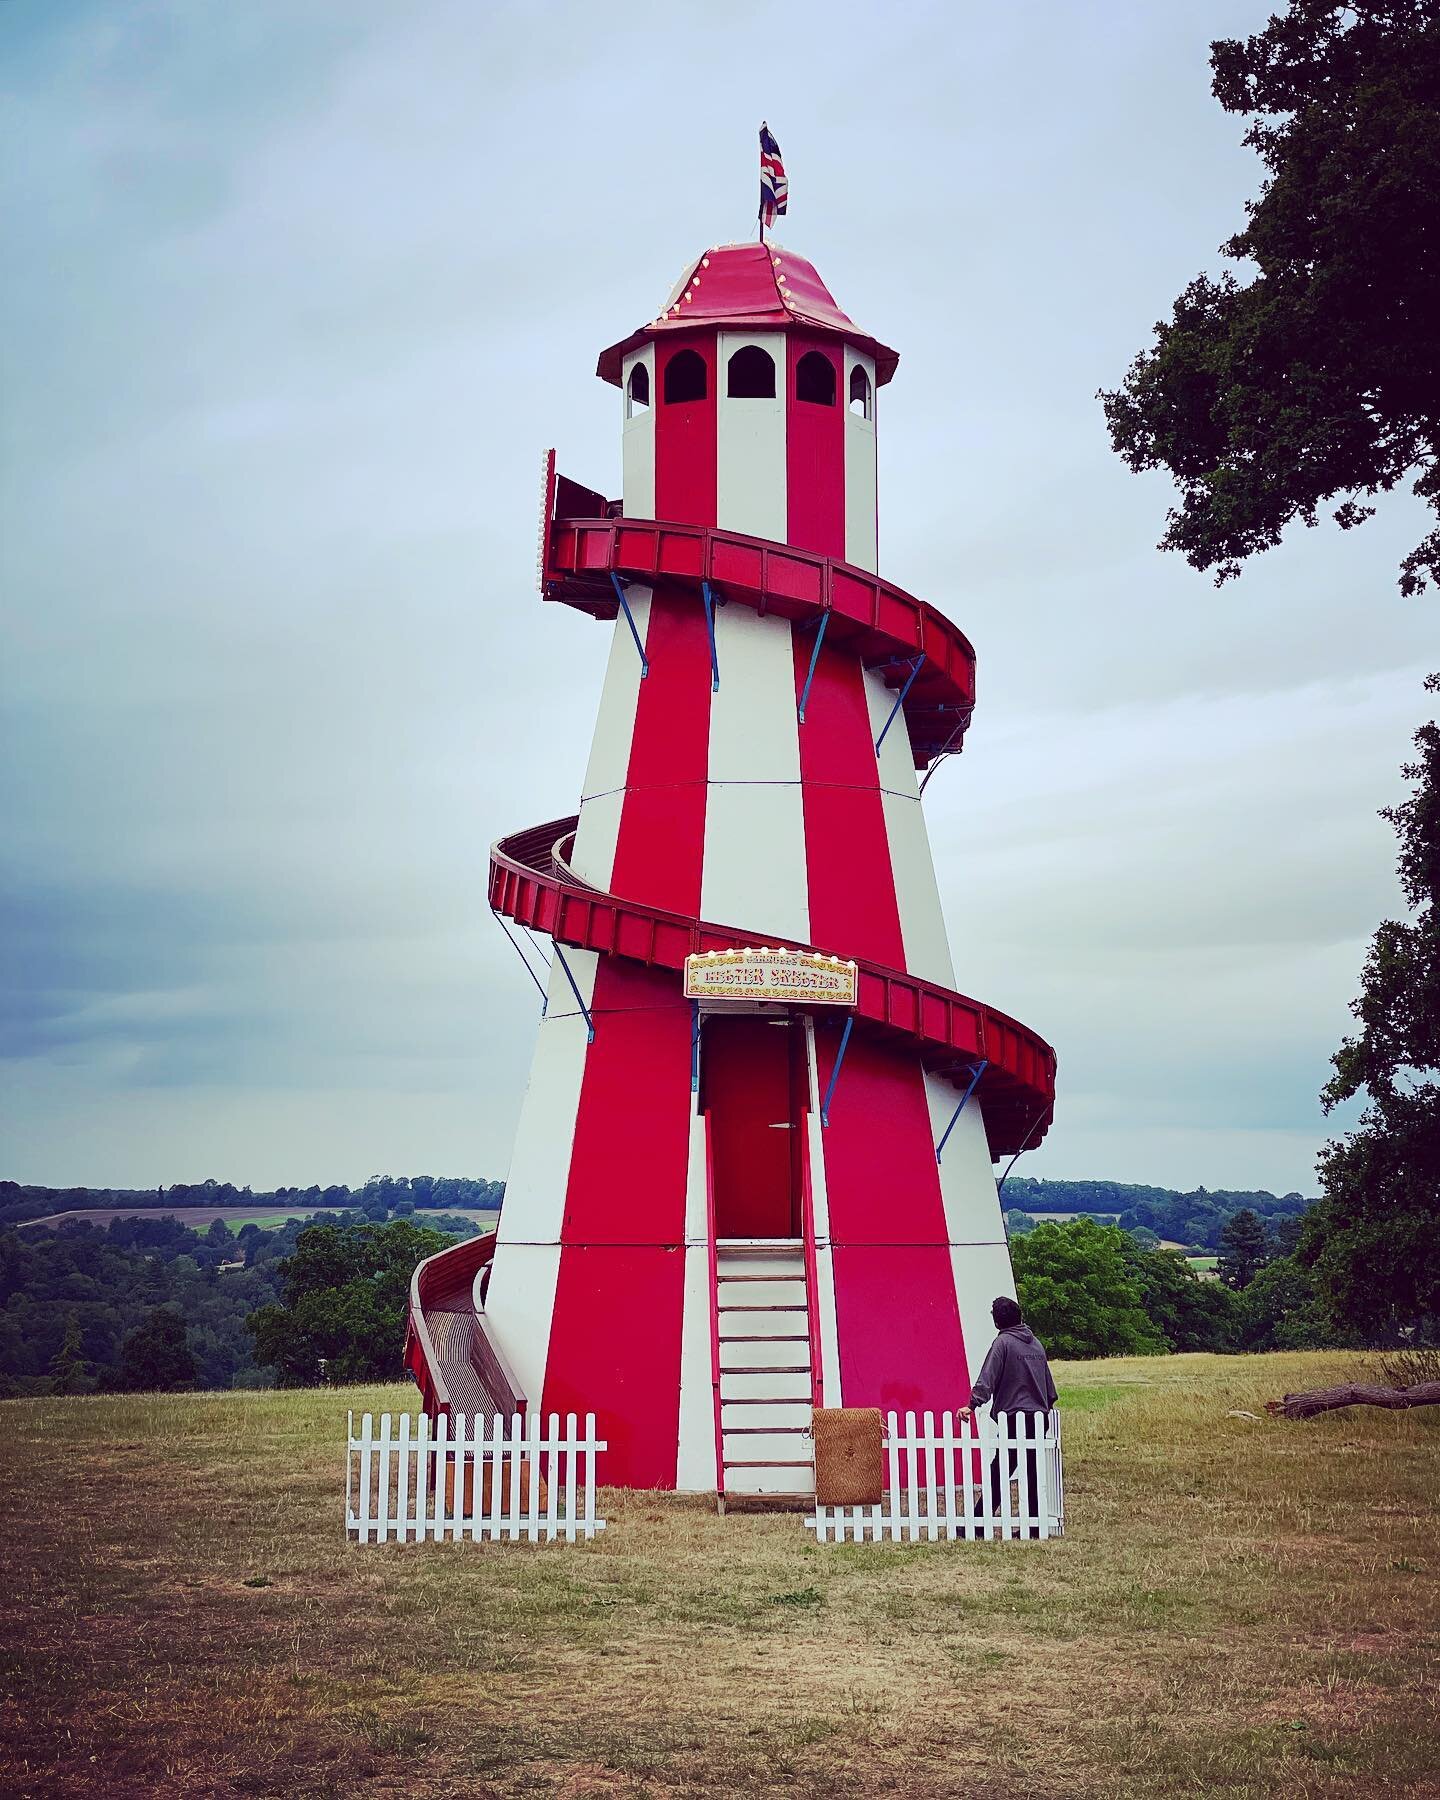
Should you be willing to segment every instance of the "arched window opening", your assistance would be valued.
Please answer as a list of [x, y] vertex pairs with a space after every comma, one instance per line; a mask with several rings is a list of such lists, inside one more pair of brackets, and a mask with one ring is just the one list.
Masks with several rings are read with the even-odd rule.
[[819, 405], [834, 406], [836, 394], [836, 381], [834, 367], [827, 357], [816, 351], [810, 351], [800, 358], [796, 372], [796, 396], [798, 400]]
[[707, 394], [707, 373], [703, 358], [693, 349], [683, 349], [673, 356], [666, 366], [663, 387], [663, 396], [666, 404], [703, 401]]
[[750, 344], [738, 350], [729, 358], [727, 374], [727, 393], [729, 398], [752, 399], [775, 397], [775, 367], [772, 357], [762, 348]]
[[650, 400], [650, 383], [648, 369], [643, 361], [638, 361], [632, 366], [627, 387], [627, 399], [626, 416], [631, 417], [649, 410]]
[[849, 409], [852, 414], [867, 419], [871, 419], [872, 391], [870, 381], [864, 368], [856, 364], [851, 371], [849, 386]]

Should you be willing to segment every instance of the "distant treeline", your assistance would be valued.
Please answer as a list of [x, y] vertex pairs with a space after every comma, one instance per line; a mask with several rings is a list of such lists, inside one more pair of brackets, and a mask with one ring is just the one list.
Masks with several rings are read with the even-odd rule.
[[257, 1213], [278, 1212], [297, 1206], [363, 1212], [367, 1218], [380, 1219], [413, 1211], [499, 1210], [506, 1184], [486, 1179], [419, 1175], [410, 1177], [373, 1176], [358, 1190], [342, 1185], [254, 1189], [212, 1180], [139, 1190], [112, 1188], [52, 1188], [0, 1180], [0, 1224], [15, 1224], [67, 1211], [119, 1208], [165, 1211], [202, 1206], [253, 1207]]
[[1006, 1180], [1002, 1199], [1007, 1212], [1109, 1215], [1124, 1230], [1153, 1232], [1157, 1238], [1186, 1246], [1195, 1251], [1218, 1251], [1226, 1224], [1240, 1211], [1252, 1212], [1283, 1239], [1280, 1221], [1298, 1220], [1314, 1202], [1295, 1191], [1279, 1197], [1267, 1191], [1195, 1190], [1187, 1193], [1169, 1189], [1104, 1181], [1046, 1180], [1020, 1177]]
[[[56, 1229], [0, 1227], [0, 1397], [184, 1388], [262, 1387], [274, 1385], [275, 1372], [258, 1363], [250, 1316], [282, 1298], [282, 1264], [293, 1255], [302, 1232], [329, 1225], [346, 1240], [385, 1229], [355, 1210], [295, 1218], [272, 1230], [246, 1223], [237, 1233], [218, 1220], [200, 1232], [167, 1217], [116, 1219], [104, 1227], [85, 1220], [68, 1220]], [[426, 1246], [477, 1234], [473, 1220], [426, 1212]]]

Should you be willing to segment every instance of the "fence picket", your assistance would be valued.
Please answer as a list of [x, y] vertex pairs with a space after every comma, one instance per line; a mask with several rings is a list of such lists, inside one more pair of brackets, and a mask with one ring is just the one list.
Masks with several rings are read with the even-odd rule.
[[954, 1459], [953, 1414], [947, 1410], [940, 1414], [940, 1447], [943, 1514], [943, 1534], [947, 1541], [954, 1541], [956, 1534], [955, 1480]]
[[418, 1419], [418, 1431], [416, 1448], [415, 1507], [415, 1542], [424, 1542], [429, 1530], [429, 1518], [432, 1488], [431, 1475], [432, 1448], [429, 1415], [421, 1413]]
[[934, 1414], [927, 1410], [922, 1417], [922, 1469], [924, 1480], [925, 1512], [925, 1535], [928, 1541], [935, 1541], [938, 1533], [938, 1513], [936, 1479], [936, 1440]]
[[347, 1413], [346, 1482], [346, 1516], [347, 1530], [353, 1529], [356, 1519], [354, 1504], [354, 1470], [356, 1442], [354, 1432], [354, 1416], [352, 1410]]
[[409, 1507], [411, 1448], [411, 1416], [407, 1413], [400, 1416], [397, 1461], [396, 1538], [402, 1542], [407, 1541], [409, 1521], [408, 1515]]
[[538, 1540], [539, 1532], [538, 1528], [541, 1484], [540, 1459], [541, 1426], [539, 1411], [528, 1413], [526, 1420], [526, 1443], [525, 1454], [528, 1485], [525, 1534], [527, 1541], [533, 1543]]
[[359, 1484], [360, 1490], [360, 1542], [370, 1542], [371, 1512], [372, 1443], [373, 1418], [367, 1411], [362, 1417], [362, 1429]]
[[553, 1542], [557, 1534], [559, 1493], [558, 1462], [555, 1446], [559, 1437], [559, 1415], [552, 1412], [548, 1419], [548, 1441], [545, 1448], [545, 1467], [547, 1478], [546, 1523], [546, 1538]]
[[893, 1410], [886, 1415], [886, 1443], [889, 1479], [889, 1508], [885, 1516], [887, 1527], [896, 1525], [901, 1496], [899, 1449], [898, 1445], [899, 1429], [898, 1415]]
[[435, 1449], [432, 1465], [433, 1487], [433, 1500], [431, 1522], [431, 1540], [438, 1542], [443, 1538], [445, 1529], [446, 1495], [446, 1449], [448, 1441], [449, 1421], [448, 1415], [442, 1413], [435, 1422]]
[[1030, 1423], [1029, 1414], [1018, 1413], [1012, 1416], [1011, 1425], [1018, 1445], [1015, 1458], [1018, 1504], [1015, 1536], [1025, 1537], [1032, 1522], [1029, 1516], [1033, 1504], [1030, 1492], [1029, 1467], [1031, 1454]]
[[585, 1415], [585, 1442], [582, 1457], [582, 1471], [584, 1490], [584, 1512], [582, 1524], [586, 1535], [591, 1536], [597, 1524], [595, 1513], [595, 1462], [599, 1447], [596, 1431], [596, 1417], [592, 1412]]
[[565, 1536], [567, 1542], [574, 1542], [576, 1533], [576, 1470], [575, 1466], [577, 1427], [577, 1419], [575, 1413], [567, 1413], [564, 1446], [565, 1468]]

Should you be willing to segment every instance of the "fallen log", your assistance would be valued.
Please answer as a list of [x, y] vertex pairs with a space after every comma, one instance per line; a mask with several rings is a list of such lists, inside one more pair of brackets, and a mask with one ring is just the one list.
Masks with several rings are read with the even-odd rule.
[[1285, 1395], [1283, 1399], [1265, 1402], [1266, 1410], [1271, 1415], [1294, 1419], [1305, 1419], [1327, 1411], [1355, 1405], [1368, 1405], [1401, 1410], [1419, 1406], [1440, 1404], [1440, 1381], [1429, 1381], [1402, 1388], [1357, 1384]]

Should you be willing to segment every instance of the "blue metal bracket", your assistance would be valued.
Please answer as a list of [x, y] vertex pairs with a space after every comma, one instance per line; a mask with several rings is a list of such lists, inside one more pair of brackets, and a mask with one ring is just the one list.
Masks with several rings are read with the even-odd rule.
[[720, 681], [714, 619], [715, 598], [707, 581], [701, 580], [702, 599], [705, 609], [712, 670], [712, 692], [718, 692]]
[[641, 664], [641, 674], [642, 678], [648, 675], [648, 662], [628, 601], [623, 584], [615, 573], [611, 570], [611, 579], [621, 608], [627, 621]]
[[540, 995], [542, 1000], [542, 1018], [544, 1017], [548, 1001], [545, 987], [533, 970], [518, 939], [513, 936], [500, 913], [492, 905], [490, 909], [494, 918], [515, 949], [517, 954]]
[[828, 1127], [830, 1105], [838, 1080], [848, 1044], [853, 1029], [854, 1015], [847, 1017], [829, 1082], [820, 1109], [822, 1127]]
[[941, 1163], [943, 1150], [959, 1118], [975, 1089], [988, 1064], [988, 1059], [982, 1059], [978, 1064], [970, 1067], [971, 1079], [944, 1132], [936, 1149], [937, 1166]]
[[698, 1000], [692, 1002], [692, 1021], [691, 1050], [692, 1054], [691, 1083], [692, 1094], [698, 1094], [700, 1061], [700, 1008]]
[[557, 940], [554, 944], [555, 955], [559, 960], [587, 1026], [587, 1043], [593, 1043], [595, 1035], [593, 1018], [582, 997], [570, 967]]
[[805, 680], [798, 704], [798, 721], [803, 724], [805, 720], [806, 707], [830, 615], [828, 607], [821, 616]]
[[909, 674], [895, 701], [875, 743], [877, 756], [895, 717], [902, 707], [911, 687], [926, 659], [925, 653], [921, 653], [911, 662]]

